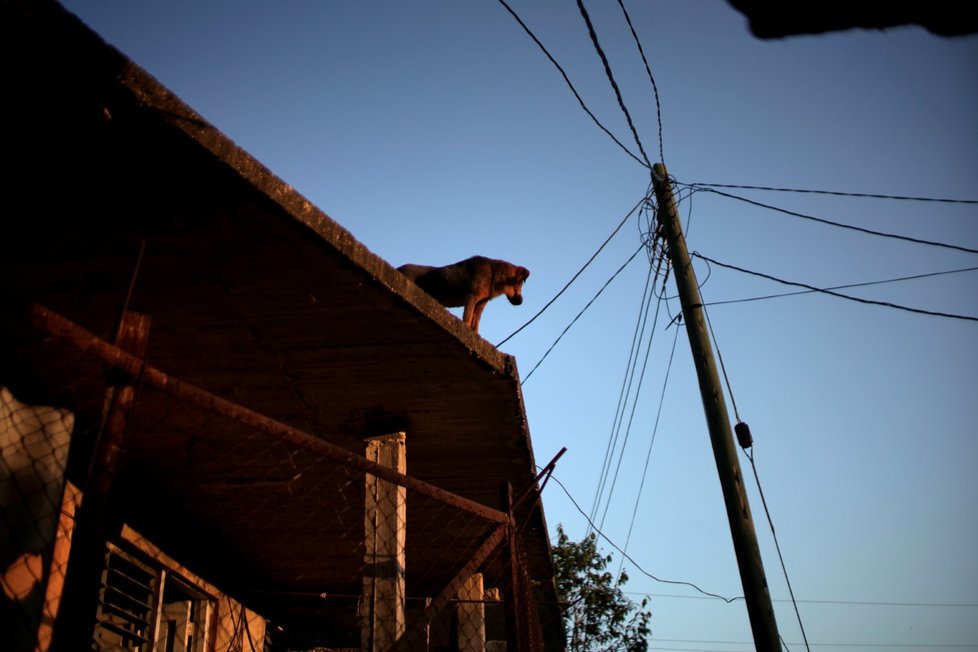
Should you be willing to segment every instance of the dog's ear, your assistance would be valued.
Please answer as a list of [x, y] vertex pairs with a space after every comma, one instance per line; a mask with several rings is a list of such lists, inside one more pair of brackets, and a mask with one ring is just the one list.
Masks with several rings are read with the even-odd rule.
[[518, 277], [522, 281], [526, 281], [530, 274], [529, 270], [525, 267], [519, 266], [517, 269]]

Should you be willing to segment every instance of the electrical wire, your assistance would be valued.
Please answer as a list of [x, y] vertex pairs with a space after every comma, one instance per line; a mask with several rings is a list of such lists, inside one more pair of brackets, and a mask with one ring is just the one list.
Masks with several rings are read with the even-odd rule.
[[895, 234], [842, 223], [785, 209], [710, 188], [701, 188], [701, 190], [740, 201], [759, 207], [779, 212], [788, 215], [826, 225], [876, 236], [881, 237], [964, 252], [978, 254], [978, 249]]
[[650, 167], [646, 159], [645, 162], [632, 152], [604, 126], [587, 106], [564, 70], [542, 43], [505, 0], [498, 0], [558, 70], [581, 107], [597, 126], [608, 136], [628, 155], [641, 165]]
[[[906, 602], [874, 601], [817, 600], [811, 599], [798, 599], [797, 602], [803, 604], [833, 605], [844, 606], [898, 607], [917, 608], [978, 608], [978, 603], [928, 603]], [[665, 594], [631, 591], [624, 591], [625, 594], [634, 595], [644, 595], [648, 597], [704, 600], [713, 599], [705, 596], [696, 595]], [[791, 602], [790, 599], [772, 599], [772, 602]]]
[[608, 286], [627, 266], [637, 255], [644, 247], [644, 245], [638, 248], [626, 261], [606, 282], [564, 329], [561, 333], [540, 359], [521, 382], [521, 386], [525, 383], [540, 365], [549, 355], [563, 337], [583, 314], [587, 311], [594, 302]]
[[627, 402], [627, 398], [631, 393], [631, 388], [641, 340], [642, 340], [654, 290], [654, 268], [650, 265], [642, 295], [642, 300], [637, 317], [631, 345], [613, 422], [609, 437], [598, 485], [590, 513], [590, 518], [595, 519], [599, 507], [604, 485], [616, 445], [617, 433]]
[[[756, 483], [779, 560], [805, 646], [806, 650], [811, 650], [786, 566], [774, 525], [772, 516], [768, 507], [759, 479], [752, 452], [747, 451], [749, 446], [753, 450], [751, 442], [747, 447], [741, 446], [751, 463]], [[738, 424], [742, 423], [728, 374], [712, 324], [707, 309], [703, 307], [704, 313], [715, 351], [716, 350], [727, 389], [727, 393], [733, 406], [736, 420]]]
[[[829, 287], [823, 289], [832, 290], [847, 289], [892, 283], [966, 272], [978, 271], [978, 266], [951, 270], [940, 271], [881, 280], [848, 284]], [[704, 306], [711, 306], [741, 303], [807, 294], [818, 291], [817, 290], [803, 290], [781, 293], [737, 299], [706, 302]]]
[[[653, 428], [641, 479], [636, 495], [635, 502], [629, 524], [628, 531], [623, 549], [627, 552], [643, 490], [650, 464], [652, 450], [660, 421], [664, 400], [678, 339], [679, 329], [677, 328], [675, 332], [670, 354], [659, 400], [659, 404]], [[619, 566], [618, 576], [621, 572], [622, 560]]]
[[[659, 240], [654, 225], [655, 206], [652, 202], [646, 201], [639, 215], [645, 217], [644, 230], [640, 218], [640, 240], [649, 253], [649, 271], [640, 304], [639, 313], [620, 392], [598, 485], [595, 494], [590, 517], [595, 520], [605, 493], [612, 461], [616, 450], [628, 401], [632, 394], [632, 386], [635, 381], [640, 343], [645, 337], [652, 297], [656, 296], [655, 285], [659, 278], [664, 264], [668, 275], [668, 257], [658, 244]], [[638, 384], [632, 402], [632, 407], [615, 471], [605, 503], [604, 512], [599, 521], [602, 528], [609, 509], [629, 437], [657, 327], [662, 301], [660, 297], [656, 310], [641, 371], [638, 375]]]
[[495, 345], [498, 348], [527, 327], [541, 315], [566, 291], [596, 258], [604, 248], [614, 237], [620, 230], [632, 215], [648, 198], [643, 197], [625, 216], [612, 232], [585, 263], [559, 291], [535, 314], [526, 322]]
[[[919, 643], [865, 643], [834, 642], [830, 643], [817, 643], [812, 645], [820, 647], [847, 647], [870, 648], [933, 648], [948, 649], [975, 648], [978, 644], [973, 643], [965, 644]], [[753, 641], [696, 640], [686, 639], [662, 639], [652, 638], [651, 641], [698, 644], [741, 645], [754, 645]], [[653, 650], [665, 648], [650, 647], [649, 649]]]
[[640, 54], [653, 89], [655, 102], [658, 128], [659, 147], [660, 161], [665, 163], [663, 140], [663, 132], [661, 108], [658, 89], [643, 48], [632, 22], [629, 14], [622, 0], [618, 0], [618, 2]]
[[773, 521], [759, 478], [753, 455], [753, 446], [751, 450], [743, 449], [750, 462], [755, 481], [766, 517], [772, 534], [772, 537], [789, 593], [790, 599], [794, 609], [806, 650], [811, 649], [809, 644], [798, 606], [788, 574]]
[[634, 397], [630, 414], [617, 464], [607, 496], [604, 509], [600, 521], [601, 528], [603, 527], [620, 471], [635, 414], [651, 351], [662, 301], [656, 302], [656, 309], [643, 363]]
[[[676, 200], [677, 209], [685, 201], [689, 201], [689, 207], [687, 213], [687, 221], [684, 230], [684, 238], [688, 238], [690, 233], [690, 229], [692, 214], [692, 198], [697, 192], [701, 192], [703, 190], [696, 188], [690, 188], [685, 190], [685, 196], [683, 189], [678, 189]], [[677, 182], [671, 177], [672, 182], [675, 188]]]
[[[597, 490], [596, 490], [590, 518], [595, 518], [604, 492], [604, 487], [614, 452], [617, 448], [617, 442], [631, 389], [635, 376], [639, 351], [641, 347], [640, 343], [644, 338], [652, 298], [655, 294], [655, 285], [660, 269], [650, 260], [649, 271], [643, 291], [635, 327], [617, 404]], [[651, 244], [643, 242], [643, 247], [651, 248]]]
[[648, 158], [631, 116], [625, 104], [619, 87], [614, 77], [608, 60], [603, 49], [600, 44], [592, 22], [582, 0], [577, 0], [577, 5], [587, 27], [593, 46], [602, 62], [607, 77], [615, 93], [620, 108], [624, 115], [647, 168], [651, 170], [652, 165]]
[[789, 281], [763, 273], [750, 270], [730, 264], [720, 262], [716, 260], [693, 251], [690, 255], [718, 266], [774, 281], [781, 284], [805, 288], [813, 292], [817, 292], [860, 303], [871, 305], [877, 305], [913, 313], [953, 319], [978, 322], [978, 317], [920, 309], [887, 302], [860, 298], [844, 294], [825, 288], [818, 288], [804, 283]]
[[657, 577], [644, 569], [595, 525], [573, 497], [567, 488], [554, 474], [550, 477], [558, 484], [576, 509], [588, 522], [592, 530], [609, 544], [634, 566], [637, 571], [656, 582], [667, 584], [689, 586], [704, 596], [719, 599], [729, 604], [738, 600], [743, 600], [744, 596], [730, 598], [704, 590], [694, 583], [686, 581], [670, 580]]
[[[732, 650], [728, 648], [721, 649], [717, 648], [692, 648], [686, 647], [682, 648], [662, 647], [655, 645], [649, 645], [648, 650], [652, 652], [754, 652], [754, 647], [750, 650]], [[754, 643], [749, 643], [747, 644], [751, 645]]]
[[861, 193], [810, 189], [803, 189], [747, 185], [704, 183], [700, 182], [692, 183], [681, 183], [674, 181], [674, 184], [701, 189], [714, 188], [745, 189], [789, 193], [816, 194], [846, 197], [866, 198], [924, 202], [932, 202], [958, 204], [978, 204], [978, 199], [958, 199], [882, 194]]
[[703, 311], [713, 344], [715, 350], [718, 358], [727, 389], [734, 411], [735, 418], [738, 423], [742, 422], [734, 396], [721, 351], [719, 347], [705, 303], [701, 306]]

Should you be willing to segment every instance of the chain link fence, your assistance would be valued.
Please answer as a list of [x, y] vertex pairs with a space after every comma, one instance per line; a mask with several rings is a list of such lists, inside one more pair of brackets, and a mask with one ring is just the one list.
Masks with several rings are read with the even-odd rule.
[[[14, 649], [27, 649], [36, 635], [48, 637], [52, 613], [56, 610], [59, 593], [56, 586], [63, 581], [66, 531], [59, 525], [60, 515], [73, 513], [75, 494], [64, 492], [64, 476], [74, 416], [69, 410], [27, 405], [18, 401], [7, 388], [0, 387], [0, 559], [2, 598], [0, 617], [3, 621], [4, 637], [13, 642]], [[53, 590], [49, 593], [45, 588], [50, 584]]]
[[31, 327], [5, 338], [0, 395], [0, 579], [5, 650], [213, 650], [246, 652], [292, 650], [438, 650], [451, 651], [544, 650], [538, 610], [511, 509], [490, 509], [410, 476], [410, 432], [365, 439], [362, 450], [349, 450], [172, 377], [47, 310], [35, 307], [30, 313]]

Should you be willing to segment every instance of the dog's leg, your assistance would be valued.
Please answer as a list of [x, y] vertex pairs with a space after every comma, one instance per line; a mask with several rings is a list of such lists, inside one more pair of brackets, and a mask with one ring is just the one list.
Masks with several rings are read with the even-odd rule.
[[473, 315], [471, 327], [477, 334], [481, 319], [481, 315], [489, 300], [490, 299], [485, 299], [476, 302], [473, 312]]
[[481, 315], [489, 299], [485, 297], [479, 298], [472, 294], [467, 301], [463, 313], [463, 322], [475, 332], [478, 333]]
[[478, 319], [476, 315], [477, 305], [477, 301], [475, 295], [470, 295], [466, 301], [463, 312], [463, 322], [477, 333], [478, 331]]
[[481, 318], [481, 313], [485, 306], [485, 303], [481, 303], [476, 306], [474, 315], [473, 320], [472, 328], [475, 333], [478, 333], [479, 326]]

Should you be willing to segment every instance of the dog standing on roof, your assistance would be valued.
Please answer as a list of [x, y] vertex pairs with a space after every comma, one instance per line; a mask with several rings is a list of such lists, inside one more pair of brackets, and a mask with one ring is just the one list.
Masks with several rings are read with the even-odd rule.
[[407, 264], [401, 266], [397, 269], [445, 307], [464, 307], [463, 322], [477, 333], [482, 312], [490, 299], [505, 294], [511, 305], [520, 305], [522, 301], [521, 287], [531, 273], [526, 268], [501, 260], [475, 256], [444, 267]]

